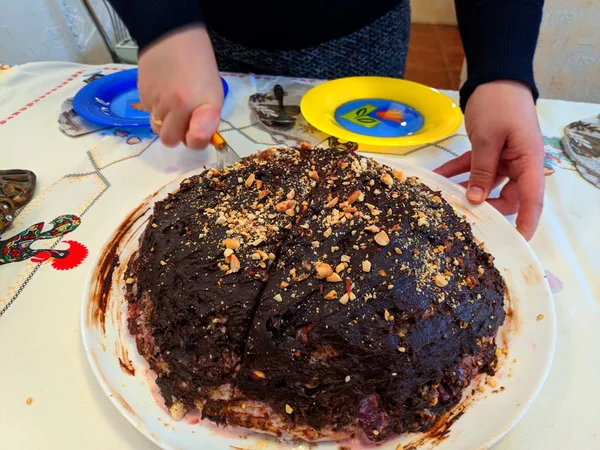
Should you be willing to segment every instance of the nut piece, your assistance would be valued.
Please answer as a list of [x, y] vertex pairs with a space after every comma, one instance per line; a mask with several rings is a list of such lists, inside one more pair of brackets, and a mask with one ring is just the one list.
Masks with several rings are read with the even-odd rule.
[[374, 233], [378, 233], [380, 230], [380, 228], [375, 225], [370, 225], [364, 228], [367, 231]]
[[227, 273], [235, 273], [239, 271], [241, 267], [239, 259], [233, 254], [231, 256], [230, 254], [230, 259], [229, 263], [230, 265], [230, 269]]
[[402, 183], [406, 181], [407, 178], [405, 174], [401, 171], [396, 170], [392, 172], [392, 177]]
[[352, 192], [348, 198], [347, 202], [350, 206], [351, 205], [358, 200], [359, 202], [362, 195], [362, 192], [359, 190], [355, 190], [357, 191]]
[[31, 397], [27, 397], [26, 402], [27, 405], [31, 405], [33, 401], [33, 398]]
[[130, 277], [125, 280], [125, 283], [129, 285], [134, 283], [135, 281], [135, 279]]
[[231, 256], [234, 252], [232, 249], [228, 248], [224, 250], [224, 254], [225, 258], [227, 258]]
[[279, 303], [282, 302], [282, 296], [280, 294], [276, 294], [274, 297], [274, 300]]
[[262, 379], [265, 379], [266, 377], [263, 371], [259, 370], [255, 370], [251, 372], [253, 376], [254, 377]]
[[394, 316], [390, 314], [388, 310], [386, 308], [384, 311], [384, 316], [385, 320], [389, 322], [394, 320]]
[[291, 190], [290, 190], [286, 196], [286, 198], [290, 200], [294, 199], [295, 195], [295, 190], [293, 189]]
[[448, 285], [448, 277], [440, 273], [437, 273], [434, 277], [435, 284], [440, 287], [444, 287]]
[[545, 316], [542, 314], [538, 314], [537, 319], [537, 321], [539, 321], [543, 320]]
[[263, 190], [259, 192], [258, 199], [261, 200], [271, 194], [271, 191], [269, 190]]
[[336, 197], [331, 200], [325, 205], [325, 208], [332, 208], [338, 203], [339, 199], [339, 197]]
[[293, 409], [290, 405], [286, 404], [285, 406], [285, 410], [287, 414], [291, 414], [293, 413]]
[[343, 294], [339, 301], [341, 304], [346, 305], [348, 303], [350, 296], [349, 298], [349, 294], [345, 293], [346, 294]]
[[326, 281], [329, 282], [337, 283], [338, 282], [342, 282], [342, 280], [340, 276], [336, 273], [334, 272], [326, 278]]
[[317, 172], [318, 171], [313, 170], [308, 173], [309, 178], [310, 178], [316, 181], [319, 181], [319, 176]]
[[255, 180], [255, 176], [254, 174], [250, 174], [246, 180], [245, 182], [245, 186], [246, 188], [250, 188], [253, 184]]
[[385, 231], [381, 231], [375, 235], [374, 239], [377, 244], [381, 246], [385, 246], [389, 244], [390, 240], [386, 232]]
[[493, 378], [487, 377], [486, 382], [487, 380], [487, 384], [494, 388], [497, 386], [498, 382], [495, 378]]
[[283, 289], [284, 289], [289, 286], [289, 283], [288, 283], [284, 281], [283, 280], [280, 284], [280, 288]]
[[216, 225], [222, 225], [226, 223], [227, 221], [226, 217], [222, 215], [216, 219]]
[[334, 290], [332, 290], [328, 292], [324, 297], [325, 300], [335, 300], [337, 297], [337, 292]]
[[235, 250], [239, 249], [240, 245], [240, 242], [236, 239], [225, 239], [223, 242], [223, 243], [227, 249]]
[[283, 212], [293, 207], [294, 205], [294, 201], [290, 200], [286, 200], [278, 203], [277, 202], [276, 209], [278, 212]]
[[333, 269], [330, 265], [326, 263], [325, 263], [320, 262], [316, 263], [315, 267], [317, 274], [317, 279], [325, 279], [327, 278], [334, 273]]
[[181, 420], [185, 415], [187, 411], [187, 410], [184, 404], [179, 400], [178, 400], [172, 404], [170, 408], [170, 412], [173, 419], [177, 421]]
[[332, 234], [332, 230], [330, 226], [329, 228], [328, 228], [323, 232], [323, 236], [326, 238], [327, 238]]
[[390, 187], [393, 185], [393, 181], [392, 176], [391, 176], [387, 173], [385, 173], [381, 175], [380, 179], [382, 182], [383, 183], [389, 187]]
[[347, 264], [342, 262], [336, 266], [335, 271], [336, 273], [340, 273], [344, 271], [346, 269], [347, 265]]
[[371, 265], [370, 261], [366, 260], [362, 262], [362, 268], [363, 272], [370, 272], [371, 270], [372, 265]]

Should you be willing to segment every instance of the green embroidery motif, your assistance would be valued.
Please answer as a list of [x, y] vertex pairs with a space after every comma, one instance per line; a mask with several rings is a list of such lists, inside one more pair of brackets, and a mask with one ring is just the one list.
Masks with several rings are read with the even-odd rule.
[[368, 104], [361, 107], [343, 114], [341, 117], [350, 121], [358, 125], [363, 126], [367, 128], [371, 128], [382, 122], [372, 117], [367, 115], [378, 108]]

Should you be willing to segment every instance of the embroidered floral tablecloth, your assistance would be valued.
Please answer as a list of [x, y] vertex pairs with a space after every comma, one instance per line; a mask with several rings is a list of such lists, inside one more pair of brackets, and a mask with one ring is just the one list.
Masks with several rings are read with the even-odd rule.
[[[179, 175], [215, 161], [214, 149], [196, 152], [183, 148], [165, 149], [147, 129], [108, 128], [73, 137], [59, 130], [58, 118], [70, 98], [87, 82], [125, 67], [117, 65], [97, 67], [63, 63], [32, 63], [4, 70], [0, 82], [0, 169], [28, 169], [37, 173], [38, 187], [31, 203], [18, 212], [11, 227], [0, 233], [0, 255], [9, 245], [13, 251], [0, 256], [0, 432], [2, 449], [126, 449], [151, 449], [153, 445], [127, 423], [104, 396], [87, 363], [81, 340], [79, 322], [81, 295], [92, 257], [126, 214], [147, 195]], [[553, 291], [558, 320], [557, 350], [550, 376], [540, 396], [524, 419], [494, 448], [501, 449], [600, 449], [597, 405], [600, 401], [600, 190], [583, 178], [561, 149], [561, 138], [565, 125], [599, 115], [600, 105], [540, 100], [539, 113], [546, 146], [547, 197], [540, 227], [531, 244], [546, 270], [547, 279]], [[257, 125], [257, 115], [250, 112], [249, 96], [270, 90], [274, 83], [312, 85], [312, 80], [277, 80], [267, 77], [225, 74], [230, 87], [219, 131], [241, 157], [290, 138], [270, 132]], [[430, 169], [471, 148], [463, 128], [456, 135], [433, 144], [412, 149], [399, 158]], [[317, 143], [326, 137], [307, 127], [301, 132]]]

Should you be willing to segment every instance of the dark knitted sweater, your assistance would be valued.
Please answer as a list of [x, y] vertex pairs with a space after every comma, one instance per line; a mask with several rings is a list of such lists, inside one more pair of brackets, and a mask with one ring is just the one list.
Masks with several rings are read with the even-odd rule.
[[[367, 25], [396, 6], [399, 0], [377, 0], [366, 2], [359, 0], [305, 0], [296, 4], [272, 0], [233, 2], [198, 0], [110, 0], [142, 50], [155, 40], [177, 28], [194, 24], [204, 24], [229, 39], [249, 47], [271, 50], [286, 50], [304, 48], [346, 35]], [[533, 60], [542, 14], [544, 0], [455, 0], [458, 20], [468, 66], [468, 78], [461, 90], [461, 105], [463, 109], [469, 97], [478, 85], [494, 80], [507, 79], [524, 82], [531, 87], [534, 100], [538, 95], [533, 74]]]

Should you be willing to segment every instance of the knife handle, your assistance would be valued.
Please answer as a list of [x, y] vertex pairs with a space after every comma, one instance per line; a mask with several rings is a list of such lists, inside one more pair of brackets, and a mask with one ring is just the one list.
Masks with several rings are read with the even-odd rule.
[[217, 132], [218, 133], [213, 134], [213, 135], [210, 142], [216, 149], [221, 150], [225, 147], [226, 143], [223, 137]]

